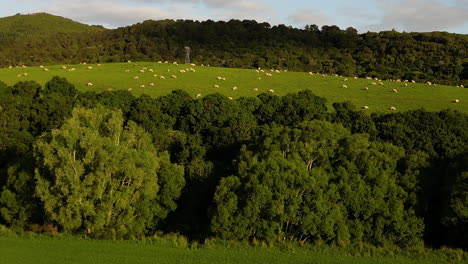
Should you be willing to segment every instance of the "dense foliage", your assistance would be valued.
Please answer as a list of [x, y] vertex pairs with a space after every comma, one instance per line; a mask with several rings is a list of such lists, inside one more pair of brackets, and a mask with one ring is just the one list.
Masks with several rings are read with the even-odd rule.
[[267, 23], [259, 23], [249, 20], [240, 21], [236, 20], [214, 22], [210, 20], [201, 22], [188, 20], [165, 20], [163, 21], [148, 21], [119, 29], [77, 34], [31, 35], [20, 37], [7, 34], [0, 38], [0, 66], [29, 65], [90, 62], [120, 62], [129, 60], [142, 61], [176, 60], [183, 61], [185, 57], [184, 46], [192, 47], [192, 61], [196, 63], [230, 67], [259, 67], [330, 73], [335, 73], [348, 76], [370, 76], [385, 79], [404, 79], [449, 84], [463, 84], [468, 87], [468, 36], [443, 32], [421, 33], [401, 33], [394, 31], [358, 33], [352, 26], [344, 30], [336, 26], [324, 26], [320, 29], [314, 25], [306, 26], [303, 30], [282, 25], [272, 26]]
[[468, 115], [452, 110], [433, 112], [418, 110], [398, 113], [369, 115], [347, 102], [333, 104], [334, 112], [326, 108], [326, 101], [308, 90], [280, 97], [269, 94], [231, 100], [219, 94], [212, 94], [196, 100], [180, 89], [160, 98], [143, 97], [135, 98], [130, 92], [81, 93], [63, 78], [55, 77], [43, 87], [34, 82], [20, 82], [13, 86], [0, 85], [0, 223], [13, 227], [32, 229], [38, 225], [53, 226], [64, 232], [87, 233], [91, 236], [129, 237], [153, 234], [158, 231], [183, 233], [193, 239], [204, 239], [211, 236], [232, 240], [321, 242], [345, 246], [359, 241], [379, 246], [393, 244], [404, 247], [420, 244], [468, 248], [466, 232], [467, 220], [467, 169]]

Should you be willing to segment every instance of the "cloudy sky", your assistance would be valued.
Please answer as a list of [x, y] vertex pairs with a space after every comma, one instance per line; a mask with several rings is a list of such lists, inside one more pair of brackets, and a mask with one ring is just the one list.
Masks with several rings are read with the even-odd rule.
[[109, 28], [113, 28], [129, 25], [149, 19], [157, 20], [161, 19], [228, 20], [233, 18], [240, 19], [254, 19], [260, 22], [268, 22], [273, 25], [278, 24], [291, 25], [302, 29], [306, 24], [327, 25], [336, 25], [343, 29], [352, 26], [362, 32], [388, 30], [425, 32], [430, 31], [444, 31], [468, 34], [468, 0], [351, 0], [345, 1], [331, 0], [176, 0], [74, 0], [0, 0], [0, 17], [9, 16], [19, 13], [45, 12], [66, 17], [86, 24], [99, 24]]

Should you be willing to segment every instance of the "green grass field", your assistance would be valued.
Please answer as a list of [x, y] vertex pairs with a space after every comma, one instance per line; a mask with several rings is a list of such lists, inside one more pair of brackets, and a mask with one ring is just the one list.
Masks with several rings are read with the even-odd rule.
[[[407, 87], [401, 82], [383, 81], [384, 85], [380, 85], [378, 81], [361, 78], [357, 79], [349, 77], [323, 76], [319, 74], [310, 75], [303, 72], [284, 72], [278, 73], [267, 70], [261, 72], [251, 69], [240, 69], [164, 64], [149, 62], [139, 62], [137, 63], [115, 63], [98, 65], [65, 65], [67, 69], [62, 69], [63, 65], [45, 66], [49, 71], [36, 67], [0, 69], [0, 80], [9, 85], [13, 85], [19, 81], [34, 80], [43, 84], [56, 75], [64, 77], [82, 91], [130, 90], [137, 96], [144, 94], [152, 96], [159, 96], [167, 94], [176, 89], [181, 89], [185, 90], [194, 97], [198, 94], [205, 95], [217, 92], [233, 98], [238, 98], [244, 96], [255, 96], [262, 92], [268, 92], [271, 88], [277, 96], [308, 89], [318, 95], [327, 98], [329, 104], [348, 100], [360, 107], [367, 105], [372, 112], [389, 112], [392, 105], [399, 111], [423, 108], [430, 111], [436, 111], [449, 108], [468, 112], [468, 89], [452, 86], [417, 84], [409, 83]], [[189, 68], [194, 68], [196, 72], [181, 73], [178, 71]], [[217, 76], [226, 78], [225, 81], [216, 80]], [[341, 88], [344, 83], [349, 88]], [[453, 103], [456, 98], [461, 103]], [[139, 71], [146, 67], [145, 73]], [[391, 89], [398, 89], [397, 94]], [[74, 67], [75, 71], [67, 71]], [[219, 89], [213, 86], [219, 84]], [[133, 79], [136, 75], [140, 79]], [[162, 75], [166, 79], [159, 79]], [[371, 85], [374, 81], [378, 85]], [[86, 84], [93, 83], [92, 87]], [[176, 79], [169, 77], [175, 75]], [[265, 75], [271, 73], [271, 77]], [[145, 85], [144, 89], [139, 87]], [[154, 86], [149, 85], [154, 82]], [[368, 86], [368, 90], [363, 89]], [[253, 90], [258, 87], [258, 91]]]
[[278, 249], [263, 247], [252, 247], [234, 248], [219, 246], [203, 246], [195, 248], [172, 245], [165, 241], [122, 241], [100, 240], [84, 240], [76, 238], [59, 239], [41, 238], [30, 238], [6, 236], [0, 236], [0, 255], [2, 264], [27, 264], [31, 263], [38, 264], [49, 264], [58, 263], [62, 264], [93, 263], [110, 263], [114, 264], [125, 263], [247, 263], [317, 263], [326, 264], [330, 263], [357, 264], [387, 264], [406, 263], [410, 264], [425, 263], [451, 263], [439, 258], [426, 258], [418, 260], [402, 257], [360, 257], [348, 256], [336, 250], [331, 249], [319, 252], [301, 249], [283, 251]]

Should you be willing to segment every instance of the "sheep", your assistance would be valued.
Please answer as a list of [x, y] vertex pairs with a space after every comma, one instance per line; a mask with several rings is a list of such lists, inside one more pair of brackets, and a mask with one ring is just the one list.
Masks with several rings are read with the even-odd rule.
[[186, 71], [182, 69], [183, 70], [179, 70], [180, 73], [186, 73]]
[[134, 76], [133, 79], [136, 80], [140, 78], [138, 76]]
[[102, 64], [97, 64], [97, 67], [100, 67], [101, 65]]
[[42, 65], [39, 66], [41, 69], [45, 67]]
[[261, 71], [258, 70], [254, 70], [258, 73]]
[[18, 74], [17, 77], [21, 77], [22, 75], [23, 74]]
[[192, 63], [188, 65], [192, 66], [196, 66], [196, 64]]
[[345, 78], [344, 81], [348, 81], [348, 78]]
[[192, 72], [196, 72], [196, 70], [192, 68], [188, 69]]
[[384, 84], [384, 83], [380, 81], [379, 84], [383, 86]]
[[27, 73], [22, 74], [25, 76], [26, 76], [29, 74]]
[[223, 78], [219, 76], [218, 75], [217, 80], [222, 80]]
[[108, 91], [112, 91], [114, 89], [112, 88], [107, 88]]
[[355, 75], [354, 79], [358, 79], [357, 75], [356, 77]]
[[397, 93], [398, 93], [398, 90], [396, 89], [392, 89], [392, 92]]
[[125, 72], [128, 73], [131, 71], [128, 69], [126, 69]]
[[311, 72], [307, 73], [310, 75], [313, 75], [313, 73]]
[[142, 70], [147, 70], [147, 67], [143, 67]]
[[132, 63], [132, 61], [130, 60], [126, 61], [129, 63]]
[[146, 71], [142, 69], [138, 71], [142, 72], [140, 73], [144, 73]]
[[60, 67], [65, 70], [68, 68], [65, 66]]
[[366, 91], [370, 89], [367, 87], [365, 87], [364, 90], [366, 90]]
[[258, 88], [254, 88], [253, 91], [258, 91], [259, 89]]
[[235, 86], [231, 89], [233, 90], [237, 90], [237, 87]]
[[154, 83], [151, 83], [148, 85], [153, 86], [154, 86]]
[[464, 88], [464, 85], [462, 84], [459, 86], [462, 88]]
[[132, 88], [128, 88], [127, 91], [132, 91], [133, 89]]
[[154, 72], [154, 70], [153, 69], [149, 69], [149, 72]]
[[158, 75], [156, 74], [154, 74], [153, 77], [158, 77]]
[[146, 85], [142, 84], [138, 87], [143, 88], [145, 88], [145, 86]]
[[431, 86], [432, 84], [433, 83], [429, 81], [425, 83], [428, 85]]
[[92, 66], [88, 66], [88, 69], [93, 69], [93, 67]]
[[372, 77], [366, 77], [367, 80], [372, 80]]
[[171, 78], [176, 79], [177, 77], [178, 76], [172, 75], [171, 74]]
[[366, 105], [361, 108], [363, 109], [368, 109], [370, 108]]
[[409, 85], [406, 83], [404, 83], [404, 86], [407, 87]]
[[201, 94], [197, 94], [196, 97], [197, 98], [201, 97], [203, 95]]
[[49, 72], [49, 69], [48, 68], [44, 68], [44, 71]]
[[414, 80], [412, 80], [411, 83], [416, 83], [416, 81]]
[[260, 77], [258, 77], [257, 80], [262, 80], [262, 78]]
[[456, 99], [452, 102], [457, 103], [461, 102], [458, 100], [460, 99]]
[[370, 83], [373, 85], [377, 85], [377, 83], [375, 82]]
[[396, 107], [392, 106], [388, 109], [393, 111], [396, 110]]
[[165, 77], [163, 76], [158, 77], [161, 79], [165, 79]]
[[87, 85], [87, 86], [91, 87], [89, 86], [93, 86], [94, 85], [90, 82], [88, 82]]
[[173, 65], [178, 65], [178, 63], [177, 62], [173, 62]]
[[348, 88], [347, 85], [343, 84], [342, 87], [343, 88]]
[[215, 84], [214, 87], [215, 88], [219, 88], [219, 85]]
[[272, 89], [269, 90], [270, 93], [274, 93], [275, 91]]
[[161, 64], [162, 62], [163, 61], [158, 61], [158, 64]]
[[233, 100], [233, 98], [232, 97], [228, 97], [229, 100]]

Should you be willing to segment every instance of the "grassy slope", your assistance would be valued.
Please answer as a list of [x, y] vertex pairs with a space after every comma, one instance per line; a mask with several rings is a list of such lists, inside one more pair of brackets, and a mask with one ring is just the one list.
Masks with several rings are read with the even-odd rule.
[[[390, 106], [395, 106], [398, 111], [422, 108], [433, 111], [449, 108], [455, 109], [468, 113], [468, 89], [440, 85], [432, 86], [421, 84], [408, 84], [408, 88], [401, 83], [384, 81], [384, 86], [379, 85], [375, 86], [371, 85], [373, 80], [347, 78], [346, 82], [343, 77], [315, 75], [311, 76], [303, 72], [290, 72], [272, 73], [273, 77], [268, 77], [263, 73], [258, 73], [254, 70], [207, 67], [195, 66], [196, 72], [179, 73], [179, 69], [185, 69], [191, 66], [183, 65], [162, 64], [147, 62], [137, 63], [120, 63], [96, 65], [67, 65], [68, 70], [73, 67], [77, 70], [72, 72], [62, 69], [61, 65], [47, 66], [49, 73], [38, 67], [0, 69], [0, 80], [9, 85], [13, 85], [19, 81], [34, 80], [43, 84], [56, 75], [65, 77], [79, 89], [83, 91], [104, 91], [110, 88], [114, 90], [126, 90], [130, 87], [135, 95], [147, 94], [151, 96], [159, 96], [167, 94], [176, 89], [183, 89], [193, 96], [200, 94], [205, 95], [217, 92], [235, 98], [243, 96], [255, 96], [259, 93], [274, 89], [276, 95], [284, 95], [291, 92], [296, 92], [306, 89], [310, 89], [316, 94], [327, 98], [329, 103], [338, 102], [348, 100], [360, 107], [365, 105], [369, 106], [369, 111], [376, 112], [386, 112]], [[155, 72], [139, 72], [143, 67], [151, 68]], [[217, 76], [225, 77], [226, 81], [216, 81]], [[452, 101], [458, 98], [461, 102], [457, 104]], [[27, 76], [16, 77], [17, 75], [27, 73]], [[158, 79], [161, 75], [165, 76], [166, 80]], [[92, 87], [85, 86], [89, 82], [93, 83]], [[153, 87], [148, 86], [152, 81], [156, 85]], [[341, 88], [342, 84], [346, 84], [349, 88]], [[177, 79], [168, 78], [172, 75], [176, 75]], [[391, 92], [393, 88], [397, 89], [398, 93]], [[133, 76], [139, 76], [139, 80], [134, 80]], [[214, 88], [214, 84], [218, 84], [221, 88]], [[232, 90], [233, 86], [239, 87], [236, 91]], [[139, 88], [141, 84], [145, 84], [145, 88]], [[252, 90], [259, 87], [258, 92]], [[362, 89], [368, 87], [368, 92]], [[259, 76], [262, 80], [256, 80]], [[94, 68], [88, 70], [89, 66]], [[124, 71], [130, 69], [129, 73]], [[159, 77], [154, 77], [155, 73]]]
[[69, 33], [82, 32], [101, 31], [104, 29], [79, 23], [69, 19], [44, 13], [35, 13], [37, 14], [25, 15], [18, 15], [0, 18], [0, 33], [5, 33], [19, 35], [37, 34], [58, 33]]
[[412, 260], [407, 258], [357, 257], [347, 256], [331, 249], [327, 252], [315, 252], [303, 250], [296, 250], [288, 252], [283, 252], [277, 249], [248, 247], [240, 248], [231, 248], [219, 246], [204, 247], [193, 249], [185, 247], [171, 245], [167, 243], [132, 241], [89, 240], [69, 239], [63, 240], [10, 237], [0, 237], [0, 254], [4, 264], [24, 264], [33, 263], [37, 264], [68, 263], [110, 263], [114, 264], [125, 263], [296, 263], [321, 263], [325, 264], [332, 263], [360, 264], [421, 263], [440, 263], [440, 259], [427, 259], [423, 261]]

